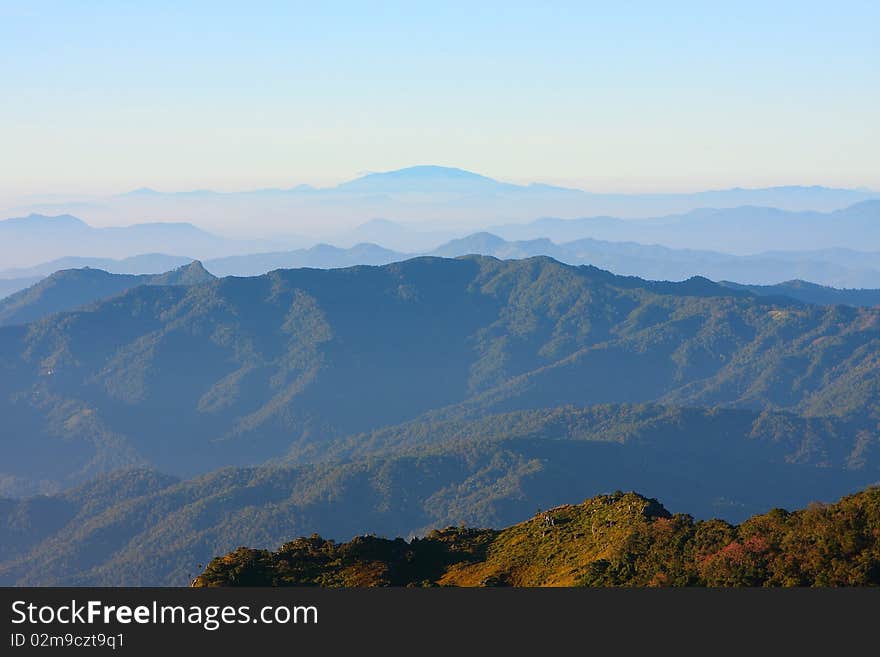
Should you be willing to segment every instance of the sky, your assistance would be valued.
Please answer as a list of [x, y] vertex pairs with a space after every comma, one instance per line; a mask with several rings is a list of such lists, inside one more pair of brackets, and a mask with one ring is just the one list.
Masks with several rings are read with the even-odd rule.
[[204, 188], [228, 190], [308, 184], [329, 185], [361, 174], [427, 163], [460, 167], [512, 182], [543, 181], [597, 191], [685, 191], [710, 188], [804, 184], [880, 188], [880, 2], [541, 2], [345, 3], [323, 2], [53, 2], [0, 0], [0, 150], [0, 196], [102, 194], [147, 186], [170, 191]]

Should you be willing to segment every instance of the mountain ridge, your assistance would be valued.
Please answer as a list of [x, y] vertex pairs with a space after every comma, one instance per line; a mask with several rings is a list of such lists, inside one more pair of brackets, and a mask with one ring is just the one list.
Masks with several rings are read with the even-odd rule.
[[191, 586], [312, 586], [335, 587], [394, 586], [654, 586], [750, 587], [759, 586], [880, 586], [880, 488], [871, 488], [827, 506], [817, 506], [792, 512], [777, 509], [734, 526], [715, 520], [695, 522], [691, 516], [670, 514], [656, 499], [620, 492], [551, 508], [524, 522], [502, 530], [449, 527], [431, 532], [422, 538], [388, 540], [366, 534], [339, 545], [316, 534], [290, 541], [275, 552], [242, 548], [211, 561]]
[[[228, 465], [255, 464], [283, 454], [297, 445], [317, 444], [411, 420], [429, 413], [476, 415], [572, 404], [663, 402], [676, 405], [721, 406], [787, 411], [812, 416], [878, 413], [875, 373], [880, 309], [809, 305], [754, 295], [697, 278], [679, 283], [650, 282], [586, 266], [572, 267], [545, 257], [510, 261], [472, 255], [454, 260], [424, 257], [378, 267], [284, 270], [253, 278], [225, 278], [194, 286], [141, 286], [91, 306], [24, 325], [0, 328], [0, 408], [7, 422], [5, 475], [70, 484], [113, 467], [148, 464], [175, 475], [190, 475]], [[63, 436], [64, 460], [42, 464], [36, 456]], [[415, 366], [421, 377], [401, 376]], [[442, 355], [430, 345], [445, 344]]]
[[172, 271], [154, 275], [136, 275], [112, 274], [99, 269], [82, 268], [58, 271], [27, 288], [0, 300], [0, 326], [28, 323], [56, 313], [73, 310], [111, 297], [142, 285], [196, 285], [216, 279], [197, 260]]
[[188, 581], [195, 565], [243, 544], [267, 548], [303, 531], [341, 540], [367, 532], [394, 535], [424, 535], [433, 527], [450, 525], [503, 526], [530, 516], [536, 506], [544, 508], [625, 487], [655, 490], [674, 509], [686, 510], [701, 518], [721, 517], [733, 523], [776, 506], [802, 506], [813, 500], [829, 501], [877, 482], [878, 454], [858, 436], [864, 430], [843, 421], [805, 420], [783, 414], [648, 407], [606, 407], [547, 409], [445, 424], [417, 422], [368, 437], [354, 437], [341, 451], [291, 465], [276, 463], [250, 468], [225, 468], [187, 481], [143, 470], [105, 474], [77, 488], [46, 496], [0, 501], [0, 545], [8, 548], [0, 563], [0, 583], [9, 584], [72, 585], [179, 585]]
[[279, 243], [265, 240], [235, 240], [219, 236], [189, 222], [170, 221], [96, 227], [70, 215], [47, 216], [40, 214], [31, 214], [25, 217], [0, 220], [0, 261], [4, 269], [27, 268], [38, 262], [80, 255], [104, 258], [124, 258], [150, 252], [165, 252], [172, 256], [184, 257], [193, 254], [202, 259], [269, 248]]
[[[561, 190], [568, 192], [594, 193], [583, 189], [553, 185], [535, 181], [521, 185], [503, 182], [489, 176], [458, 167], [423, 164], [385, 171], [370, 172], [328, 187], [316, 188], [309, 185], [301, 185], [279, 190], [274, 189], [268, 191], [294, 191], [303, 186], [307, 190], [318, 190], [346, 189], [375, 181], [418, 179], [425, 180], [440, 178], [458, 180], [475, 181], [495, 186], [526, 188], [532, 186]], [[778, 185], [765, 187], [735, 187], [712, 189], [691, 193], [711, 196], [734, 192], [793, 192], [807, 194], [826, 192], [850, 192], [880, 195], [878, 191], [867, 189], [856, 189], [832, 187], [820, 185]], [[235, 192], [218, 192], [211, 190], [193, 190], [174, 192], [163, 192], [146, 187], [127, 192], [127, 194], [188, 194], [197, 193], [232, 194], [253, 192], [262, 190], [242, 190]], [[682, 194], [679, 192], [656, 192], [651, 195], [660, 196]]]
[[[367, 174], [329, 187], [296, 186], [285, 189], [268, 189], [221, 193], [208, 190], [130, 194], [95, 198], [85, 207], [81, 200], [28, 205], [26, 211], [49, 213], [88, 211], [89, 218], [104, 223], [132, 222], [146, 216], [201, 223], [210, 226], [259, 226], [265, 231], [276, 231], [297, 216], [316, 236], [332, 225], [337, 230], [377, 217], [408, 218], [449, 224], [467, 222], [471, 231], [503, 222], [528, 220], [542, 216], [578, 217], [606, 215], [632, 219], [687, 212], [699, 207], [771, 206], [793, 211], [832, 211], [864, 200], [880, 198], [880, 192], [816, 186], [781, 186], [765, 188], [656, 193], [601, 193], [539, 183], [514, 184], [452, 167], [426, 166]], [[189, 250], [189, 254], [204, 260], [211, 254]], [[763, 251], [785, 244], [764, 244]], [[847, 245], [857, 247], [857, 239]]]

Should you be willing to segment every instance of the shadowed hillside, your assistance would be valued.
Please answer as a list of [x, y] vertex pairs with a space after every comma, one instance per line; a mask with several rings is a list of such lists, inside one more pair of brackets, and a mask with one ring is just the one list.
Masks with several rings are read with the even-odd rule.
[[228, 468], [184, 482], [141, 470], [107, 475], [71, 491], [21, 500], [0, 500], [0, 584], [73, 585], [180, 585], [211, 557], [244, 545], [267, 548], [299, 533], [317, 533], [339, 541], [366, 532], [411, 537], [445, 525], [506, 526], [532, 514], [536, 507], [547, 508], [624, 487], [654, 490], [673, 511], [687, 510], [699, 518], [719, 517], [735, 523], [779, 505], [795, 508], [816, 499], [830, 501], [880, 480], [880, 463], [867, 429], [840, 419], [807, 419], [787, 414], [738, 410], [704, 410], [641, 406], [527, 410], [470, 421], [414, 422], [345, 440], [322, 454], [300, 454], [298, 465]]
[[[459, 259], [421, 258], [385, 266], [330, 270], [285, 270], [249, 279], [227, 278], [195, 286], [141, 286], [78, 311], [56, 315], [28, 325], [0, 328], [0, 411], [5, 419], [3, 477], [68, 485], [120, 467], [148, 466], [183, 477], [230, 465], [248, 465], [419, 418], [454, 419], [565, 405], [651, 402], [682, 406], [783, 410], [800, 416], [876, 417], [879, 395], [880, 309], [805, 306], [789, 300], [761, 298], [698, 278], [674, 284], [618, 276], [590, 267], [569, 267], [544, 257], [511, 262], [469, 256]], [[47, 449], [59, 456], [50, 462], [41, 457]], [[866, 446], [876, 439], [876, 428], [869, 430]]]

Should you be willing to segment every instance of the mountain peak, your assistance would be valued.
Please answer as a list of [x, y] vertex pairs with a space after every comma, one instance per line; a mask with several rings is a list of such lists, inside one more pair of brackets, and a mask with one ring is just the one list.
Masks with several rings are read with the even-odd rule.
[[514, 189], [518, 186], [506, 184], [485, 176], [459, 168], [430, 165], [419, 165], [391, 171], [370, 173], [337, 186], [336, 190], [351, 192], [382, 193], [425, 192], [448, 192], [471, 193], [478, 191], [501, 189]]
[[367, 174], [361, 178], [378, 177], [417, 178], [444, 178], [467, 179], [494, 180], [485, 176], [456, 167], [448, 167], [436, 165], [417, 165], [384, 172], [375, 172]]
[[24, 217], [15, 217], [4, 220], [0, 220], [0, 227], [4, 226], [15, 227], [48, 227], [59, 228], [63, 227], [82, 228], [89, 228], [88, 224], [78, 218], [68, 214], [58, 215], [47, 215], [32, 213]]
[[397, 223], [388, 219], [377, 217], [358, 225], [354, 230], [385, 229], [391, 229], [397, 231], [402, 230], [405, 228]]
[[505, 240], [498, 236], [488, 232], [478, 232], [462, 238], [452, 240], [438, 247], [433, 253], [433, 255], [444, 257], [455, 257], [460, 255], [473, 254], [477, 254], [490, 255], [502, 245], [506, 244]]
[[810, 508], [789, 513], [778, 508], [736, 527], [715, 520], [699, 521], [688, 515], [672, 515], [657, 501], [631, 492], [597, 496], [577, 505], [565, 504], [540, 512], [529, 521], [498, 530], [449, 526], [408, 542], [364, 535], [340, 545], [316, 535], [287, 542], [276, 552], [243, 548], [212, 560], [204, 572], [192, 582], [194, 586], [458, 586], [721, 586], [842, 585], [876, 585], [880, 578], [861, 565], [876, 554], [879, 539], [855, 540], [859, 556], [850, 560], [833, 559], [814, 544], [818, 535], [823, 541], [839, 542], [841, 534], [851, 540], [860, 533], [839, 519], [868, 518], [868, 523], [879, 518], [880, 488], [869, 488], [826, 507], [828, 511], [818, 514]]
[[193, 260], [193, 261], [167, 273], [152, 277], [150, 283], [153, 285], [181, 285], [190, 286], [212, 281], [217, 279], [214, 275], [207, 271], [199, 260]]
[[121, 196], [157, 196], [163, 193], [150, 187], [141, 187], [125, 193]]

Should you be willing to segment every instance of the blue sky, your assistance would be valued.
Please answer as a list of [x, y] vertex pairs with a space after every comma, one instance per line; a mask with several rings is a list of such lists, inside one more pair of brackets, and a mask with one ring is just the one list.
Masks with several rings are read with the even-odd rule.
[[880, 187], [880, 2], [598, 3], [304, 3], [22, 2], [2, 0], [0, 4], [0, 78], [5, 102], [0, 103], [0, 194], [103, 193], [147, 185], [170, 190], [203, 187], [226, 189], [332, 183], [365, 172], [426, 163], [458, 166], [512, 181], [542, 180], [597, 190], [685, 190], [711, 187], [804, 184]]

